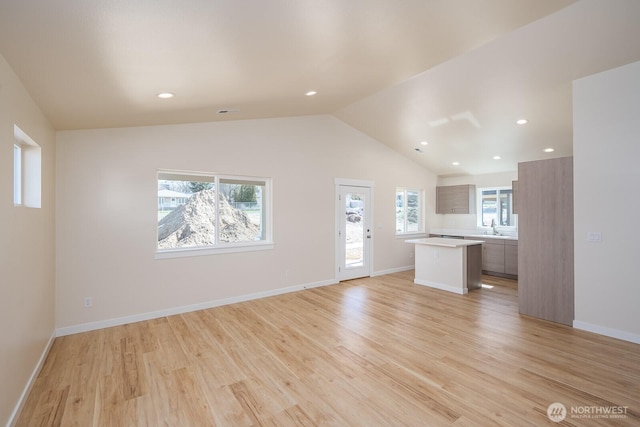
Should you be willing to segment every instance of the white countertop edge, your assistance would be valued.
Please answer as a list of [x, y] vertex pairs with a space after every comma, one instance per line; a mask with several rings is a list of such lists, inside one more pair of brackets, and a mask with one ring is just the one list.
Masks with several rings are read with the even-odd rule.
[[426, 245], [434, 246], [449, 247], [455, 248], [481, 244], [485, 242], [481, 240], [453, 239], [447, 238], [421, 238], [419, 239], [413, 239], [405, 240], [406, 243]]
[[508, 232], [508, 234], [495, 235], [493, 234], [484, 234], [480, 231], [466, 230], [440, 229], [432, 229], [428, 232], [431, 234], [435, 234], [455, 236], [466, 237], [472, 237], [482, 239], [486, 238], [487, 239], [512, 240], [518, 240], [518, 235], [510, 234], [513, 232]]

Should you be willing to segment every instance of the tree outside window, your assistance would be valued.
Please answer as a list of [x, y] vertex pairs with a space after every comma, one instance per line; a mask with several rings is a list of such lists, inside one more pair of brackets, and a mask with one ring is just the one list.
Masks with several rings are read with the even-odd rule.
[[493, 225], [503, 227], [515, 227], [515, 217], [513, 213], [513, 197], [511, 188], [484, 188], [480, 190], [480, 203], [478, 215], [480, 221], [479, 225], [482, 227], [490, 227]]
[[423, 215], [422, 190], [399, 188], [396, 191], [396, 234], [413, 234], [423, 232]]

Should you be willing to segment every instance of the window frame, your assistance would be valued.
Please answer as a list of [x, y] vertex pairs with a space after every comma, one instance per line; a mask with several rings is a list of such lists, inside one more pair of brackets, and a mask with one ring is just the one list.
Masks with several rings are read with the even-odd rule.
[[506, 226], [498, 224], [496, 227], [506, 231], [517, 231], [518, 217], [513, 211], [513, 190], [511, 186], [495, 186], [489, 187], [478, 188], [476, 197], [477, 203], [477, 207], [476, 211], [477, 217], [477, 228], [488, 231], [492, 230], [490, 225], [487, 226], [483, 225], [483, 191], [496, 191], [496, 199], [499, 200], [500, 196], [500, 191], [505, 190], [511, 191], [511, 197], [510, 212], [513, 224]]
[[[394, 227], [396, 238], [404, 238], [412, 236], [420, 236], [425, 235], [425, 210], [424, 189], [413, 188], [409, 187], [396, 187], [394, 197], [395, 212], [396, 214], [394, 218], [395, 222]], [[418, 195], [418, 230], [414, 231], [407, 231], [407, 195], [408, 192], [416, 192]], [[404, 231], [398, 231], [397, 228], [398, 193], [403, 192], [404, 208], [405, 213], [404, 218]]]
[[13, 166], [14, 170], [13, 175], [14, 180], [13, 187], [13, 199], [15, 207], [40, 209], [42, 205], [42, 150], [39, 144], [38, 144], [18, 126], [14, 124], [13, 161]]
[[[214, 245], [193, 247], [163, 248], [158, 248], [158, 235], [157, 230], [158, 220], [156, 220], [155, 249], [155, 259], [162, 259], [210, 255], [227, 253], [248, 252], [274, 249], [272, 215], [273, 206], [272, 201], [272, 178], [221, 174], [213, 173], [163, 169], [156, 172], [156, 184], [161, 180], [165, 180], [209, 182], [213, 183], [217, 193], [220, 186], [220, 181], [256, 182], [264, 183], [264, 190], [262, 195], [263, 211], [262, 218], [264, 238], [260, 240], [239, 242], [221, 242], [217, 233], [219, 218], [217, 214], [219, 207], [217, 201], [215, 206], [216, 212], [216, 236]], [[157, 209], [157, 195], [155, 203]]]
[[23, 206], [22, 188], [23, 174], [22, 146], [16, 141], [13, 145], [13, 196], [14, 206]]

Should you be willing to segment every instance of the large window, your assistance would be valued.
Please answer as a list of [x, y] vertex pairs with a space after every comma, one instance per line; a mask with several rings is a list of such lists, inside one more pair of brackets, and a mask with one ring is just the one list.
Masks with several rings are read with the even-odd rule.
[[479, 189], [479, 202], [478, 212], [479, 226], [484, 227], [516, 227], [516, 218], [513, 213], [513, 201], [512, 188], [504, 188], [483, 188]]
[[181, 256], [175, 253], [192, 254], [195, 249], [198, 255], [204, 250], [209, 253], [264, 249], [271, 246], [270, 213], [270, 180], [266, 178], [243, 177], [214, 175], [186, 172], [160, 171], [158, 175], [158, 224], [157, 245], [158, 255]]
[[423, 233], [424, 230], [423, 209], [423, 194], [422, 190], [408, 189], [399, 187], [396, 191], [396, 235]]

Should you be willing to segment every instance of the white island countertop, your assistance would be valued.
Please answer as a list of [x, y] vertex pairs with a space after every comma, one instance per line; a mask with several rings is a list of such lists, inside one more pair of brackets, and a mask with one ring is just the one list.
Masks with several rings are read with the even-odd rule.
[[455, 238], [435, 238], [424, 238], [405, 240], [406, 243], [410, 243], [423, 245], [438, 246], [455, 248], [481, 244], [485, 242], [481, 240], [453, 239]]

